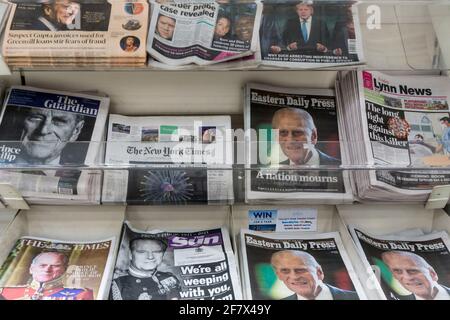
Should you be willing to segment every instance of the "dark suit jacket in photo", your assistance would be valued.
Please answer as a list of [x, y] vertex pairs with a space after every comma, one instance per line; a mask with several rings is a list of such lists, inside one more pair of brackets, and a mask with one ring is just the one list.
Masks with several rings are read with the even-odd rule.
[[283, 34], [283, 40], [286, 46], [296, 41], [298, 49], [294, 50], [288, 51], [289, 53], [306, 54], [322, 54], [316, 50], [317, 42], [328, 47], [329, 41], [329, 32], [325, 22], [319, 18], [312, 16], [310, 33], [307, 41], [304, 40], [301, 30], [301, 25], [299, 17], [289, 20], [286, 25], [286, 28]]
[[[359, 300], [359, 298], [356, 292], [354, 291], [345, 290], [337, 288], [327, 284], [325, 284], [329, 289], [333, 298], [333, 300]], [[298, 300], [297, 293], [282, 299], [280, 300]]]
[[[416, 298], [414, 294], [410, 294], [412, 295], [408, 295], [400, 296], [402, 295], [397, 295], [397, 298], [400, 300], [416, 300]], [[440, 285], [442, 288], [446, 290], [449, 295], [450, 293], [450, 288], [446, 287], [442, 285]]]

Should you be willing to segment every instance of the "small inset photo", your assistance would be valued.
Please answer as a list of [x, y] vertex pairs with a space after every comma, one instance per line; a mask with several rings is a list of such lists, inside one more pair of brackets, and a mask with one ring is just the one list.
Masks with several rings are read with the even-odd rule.
[[137, 51], [140, 45], [140, 39], [134, 36], [126, 36], [121, 39], [120, 44], [121, 48], [126, 52], [133, 52]]
[[142, 3], [126, 3], [124, 7], [125, 12], [131, 15], [137, 15], [143, 12], [144, 11], [144, 7]]
[[132, 31], [140, 29], [142, 25], [141, 25], [140, 21], [135, 19], [130, 19], [132, 20], [128, 20], [126, 23], [122, 24], [122, 26], [125, 30]]
[[159, 140], [159, 133], [157, 128], [153, 128], [143, 127], [141, 131], [141, 141], [154, 142], [158, 142]]
[[212, 126], [203, 126], [205, 127], [200, 127], [200, 131], [201, 143], [207, 144], [212, 143], [216, 141], [216, 127]]
[[167, 40], [172, 41], [173, 36], [176, 24], [176, 20], [170, 17], [160, 14], [159, 14], [156, 27], [155, 33], [161, 37]]
[[112, 126], [112, 132], [126, 134], [130, 134], [131, 127], [126, 125], [115, 123], [113, 123]]

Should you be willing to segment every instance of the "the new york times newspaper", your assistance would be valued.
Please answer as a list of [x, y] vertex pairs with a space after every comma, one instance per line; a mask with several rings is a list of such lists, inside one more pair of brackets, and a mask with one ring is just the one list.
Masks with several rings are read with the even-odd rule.
[[133, 228], [129, 223], [125, 222], [122, 240], [115, 268], [109, 299], [118, 300], [230, 300], [241, 299], [241, 289], [239, 283], [237, 269], [228, 233], [225, 228], [188, 232], [141, 231]]
[[[360, 91], [361, 123], [363, 127], [364, 146], [368, 164], [378, 164], [419, 167], [450, 167], [450, 125], [449, 94], [450, 82], [447, 77], [431, 76], [406, 77], [402, 76], [390, 76], [379, 72], [369, 71], [358, 72], [359, 93]], [[435, 185], [444, 185], [450, 183], [450, 171], [443, 170], [403, 171], [368, 171], [371, 186], [380, 187], [390, 191], [394, 191], [404, 196], [426, 196]]]
[[447, 232], [437, 232], [426, 235], [412, 236], [380, 236], [372, 235], [354, 226], [348, 227], [357, 246], [359, 254], [368, 271], [378, 279], [374, 282], [375, 288], [383, 298], [391, 300], [450, 300], [450, 245]]
[[130, 168], [126, 170], [104, 170], [103, 203], [151, 204], [222, 203], [227, 203], [233, 201], [233, 174], [232, 170], [233, 152], [232, 135], [230, 131], [231, 121], [229, 116], [193, 116], [179, 117], [175, 116], [131, 117], [112, 114], [109, 118], [108, 134], [105, 160], [105, 164], [116, 166], [126, 165]]
[[268, 233], [246, 230], [241, 230], [240, 246], [242, 257], [241, 270], [245, 299], [294, 300], [357, 300], [366, 298], [365, 294], [341, 241], [339, 233], [335, 232], [318, 234]]
[[253, 132], [247, 151], [252, 170], [246, 170], [246, 200], [286, 199], [316, 199], [336, 201], [348, 201], [352, 199], [351, 190], [348, 185], [348, 178], [346, 173], [339, 170], [343, 157], [341, 149], [337, 119], [337, 108], [333, 89], [307, 89], [285, 88], [256, 84], [247, 84], [245, 92], [245, 128]]
[[[0, 161], [3, 166], [11, 167], [11, 171], [1, 170], [2, 181], [11, 183], [28, 199], [34, 201], [46, 199], [50, 201], [72, 200], [84, 202], [98, 202], [100, 194], [100, 183], [101, 173], [95, 170], [79, 170], [67, 168], [67, 166], [88, 166], [94, 164], [100, 155], [105, 127], [109, 106], [109, 98], [105, 97], [85, 94], [41, 89], [23, 86], [14, 86], [9, 89], [3, 108], [0, 121]], [[25, 167], [27, 171], [15, 171], [14, 167]]]
[[357, 9], [353, 1], [283, 1], [271, 0], [265, 1], [260, 28], [260, 48], [259, 57], [262, 65], [278, 66], [282, 67], [315, 68], [356, 64], [360, 64], [364, 61], [360, 28]]
[[262, 4], [257, 1], [250, 1], [243, 3], [218, 3], [210, 1], [199, 3], [189, 3], [167, 4], [152, 3], [152, 15], [149, 30], [148, 41], [148, 51], [152, 57], [168, 65], [182, 65], [193, 63], [200, 65], [212, 64], [251, 55], [257, 50], [258, 30], [262, 8]]
[[17, 241], [0, 269], [0, 300], [101, 300], [107, 298], [114, 262], [116, 247], [116, 242], [115, 238], [96, 241], [82, 242], [70, 242], [50, 239], [31, 237], [22, 237]]
[[146, 59], [146, 39], [148, 27], [148, 15], [149, 5], [147, 1], [103, 0], [52, 0], [48, 1], [37, 1], [19, 2], [14, 4], [6, 27], [2, 50], [3, 55], [9, 64], [22, 66], [59, 65], [76, 65], [81, 63], [85, 65], [102, 64], [123, 66], [128, 65], [145, 65]]

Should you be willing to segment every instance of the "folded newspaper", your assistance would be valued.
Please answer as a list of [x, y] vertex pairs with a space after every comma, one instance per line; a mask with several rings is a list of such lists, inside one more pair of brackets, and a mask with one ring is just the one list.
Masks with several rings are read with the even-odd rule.
[[[9, 89], [2, 111], [0, 121], [0, 164], [12, 170], [0, 170], [0, 176], [3, 182], [9, 183], [16, 187], [28, 201], [35, 203], [62, 203], [74, 201], [84, 203], [99, 203], [100, 199], [101, 177], [101, 172], [89, 169], [89, 165], [95, 164], [102, 155], [102, 143], [109, 106], [109, 98], [96, 95], [49, 90], [23, 86], [14, 86]], [[28, 170], [24, 171], [14, 170], [17, 166]], [[87, 166], [84, 170], [78, 169]], [[78, 168], [68, 168], [72, 166]]]
[[132, 228], [129, 222], [125, 222], [121, 245], [114, 272], [110, 295], [110, 299], [115, 300], [230, 300], [241, 299], [241, 292], [236, 265], [228, 233], [225, 228], [188, 232], [142, 231]]
[[388, 236], [378, 236], [372, 235], [357, 227], [349, 226], [350, 232], [356, 244], [362, 260], [372, 279], [376, 279], [373, 284], [374, 290], [377, 290], [380, 296], [390, 300], [450, 300], [450, 244], [447, 232], [435, 232], [427, 235], [411, 236], [392, 235]]
[[149, 4], [143, 0], [134, 1], [122, 0], [51, 0], [47, 1], [18, 1], [14, 4], [5, 30], [2, 51], [4, 57], [9, 65], [19, 67], [36, 67], [55, 66], [59, 67], [92, 66], [116, 66], [120, 67], [135, 66], [145, 66], [146, 60], [146, 39], [148, 27], [148, 16]]
[[246, 131], [252, 131], [251, 139], [247, 151], [247, 157], [251, 170], [246, 170], [246, 201], [260, 202], [266, 200], [298, 201], [298, 199], [306, 199], [316, 201], [347, 202], [353, 199], [347, 173], [339, 170], [340, 165], [345, 161], [345, 154], [341, 153], [340, 138], [337, 117], [338, 109], [336, 105], [334, 91], [329, 89], [307, 89], [285, 88], [256, 84], [247, 84], [245, 91], [245, 105], [244, 118]]
[[131, 117], [112, 114], [109, 119], [108, 138], [106, 149], [105, 164], [115, 166], [129, 166], [128, 170], [105, 170], [102, 201], [106, 203], [151, 204], [221, 203], [227, 203], [233, 200], [233, 173], [231, 169], [233, 158], [233, 147], [230, 129], [231, 121], [229, 116], [188, 116], [184, 117], [166, 116], [144, 117]]
[[268, 233], [246, 230], [241, 230], [240, 246], [241, 250], [241, 270], [245, 299], [284, 300], [354, 300], [367, 299], [337, 232], [317, 234], [287, 233]]
[[50, 239], [31, 237], [21, 237], [16, 243], [0, 269], [0, 300], [102, 300], [107, 298], [112, 272], [116, 247], [115, 238], [111, 238], [99, 241], [81, 242], [70, 242]]
[[264, 9], [260, 27], [260, 46], [259, 59], [262, 65], [296, 68], [316, 68], [360, 64], [364, 62], [361, 34], [357, 8], [354, 1], [276, 1], [264, 1]]
[[235, 3], [207, 1], [190, 2], [190, 3], [161, 4], [157, 1], [152, 1], [152, 15], [149, 28], [148, 41], [148, 51], [151, 56], [163, 64], [154, 63], [158, 67], [164, 67], [163, 63], [170, 66], [179, 66], [193, 63], [200, 65], [214, 64], [251, 55], [257, 50], [258, 30], [262, 8], [262, 3], [258, 1], [248, 1], [241, 3]]
[[[433, 187], [437, 185], [445, 185], [450, 183], [450, 170], [443, 169], [450, 166], [450, 112], [449, 108], [450, 80], [443, 76], [392, 76], [374, 71], [340, 73], [336, 85], [340, 105], [342, 105], [339, 121], [340, 126], [344, 133], [344, 139], [349, 142], [349, 149], [351, 164], [384, 167], [384, 170], [359, 170], [353, 172], [354, 183], [359, 197], [364, 200], [404, 201], [425, 201]], [[400, 170], [389, 170], [389, 167], [400, 168]], [[427, 170], [412, 170], [415, 168], [421, 168]]]

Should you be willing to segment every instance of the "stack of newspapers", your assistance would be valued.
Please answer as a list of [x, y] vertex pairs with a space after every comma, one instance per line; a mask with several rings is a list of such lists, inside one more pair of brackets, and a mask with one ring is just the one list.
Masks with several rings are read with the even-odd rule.
[[374, 167], [378, 170], [355, 170], [352, 174], [352, 185], [361, 200], [395, 201], [425, 201], [434, 186], [450, 184], [450, 170], [442, 170], [450, 165], [450, 112], [449, 108], [450, 80], [442, 76], [393, 76], [374, 71], [352, 71], [339, 74], [336, 84], [337, 95], [340, 106], [339, 122], [350, 158], [350, 163], [368, 168]]
[[100, 202], [101, 186], [101, 171], [89, 168], [101, 160], [103, 153], [103, 140], [110, 98], [98, 95], [47, 90], [23, 86], [14, 86], [9, 89], [1, 114], [0, 125], [0, 165], [4, 167], [0, 172], [1, 182], [11, 184], [21, 192], [25, 199], [32, 203], [60, 203], [94, 204]]
[[294, 233], [290, 232], [272, 233], [245, 230], [241, 230], [240, 244], [241, 254], [241, 270], [244, 292], [244, 298], [258, 300], [365, 300], [366, 296], [358, 277], [352, 266], [348, 255], [345, 250], [338, 232], [322, 233]]
[[147, 1], [110, 0], [76, 1], [54, 0], [52, 1], [14, 1], [4, 33], [2, 52], [4, 58], [9, 65], [15, 67], [44, 67], [53, 66], [57, 67], [102, 66], [127, 67], [144, 66], [146, 62], [146, 39], [148, 27], [148, 14], [149, 6]]
[[426, 234], [420, 229], [410, 229], [387, 235], [373, 235], [356, 226], [349, 226], [350, 232], [357, 247], [360, 256], [370, 277], [377, 279], [371, 283], [373, 288], [382, 299], [395, 300], [450, 300], [450, 292], [448, 276], [450, 272], [450, 245], [448, 233], [444, 231], [436, 231]]
[[340, 112], [333, 89], [285, 88], [251, 83], [246, 85], [244, 114], [245, 130], [253, 133], [248, 144], [246, 156], [247, 165], [250, 170], [246, 170], [246, 202], [282, 201], [282, 203], [304, 201], [320, 202], [329, 201], [335, 203], [351, 202], [353, 197], [347, 172], [340, 170], [341, 165], [346, 163], [346, 155], [341, 147], [341, 133], [338, 124], [338, 116]]
[[[233, 146], [231, 138], [231, 120], [229, 116], [194, 116], [178, 117], [172, 116], [134, 117], [111, 114], [109, 118], [108, 133], [105, 160], [105, 164], [113, 166], [111, 170], [106, 169], [104, 173], [103, 195], [102, 199], [103, 203], [149, 204], [228, 203], [233, 200], [233, 173], [231, 169], [233, 158]], [[115, 170], [121, 166], [125, 169]]]
[[135, 229], [127, 220], [124, 225], [121, 244], [116, 263], [109, 298], [113, 300], [238, 300], [242, 298], [236, 263], [227, 228], [220, 228], [187, 232], [169, 232], [157, 230], [147, 231]]

